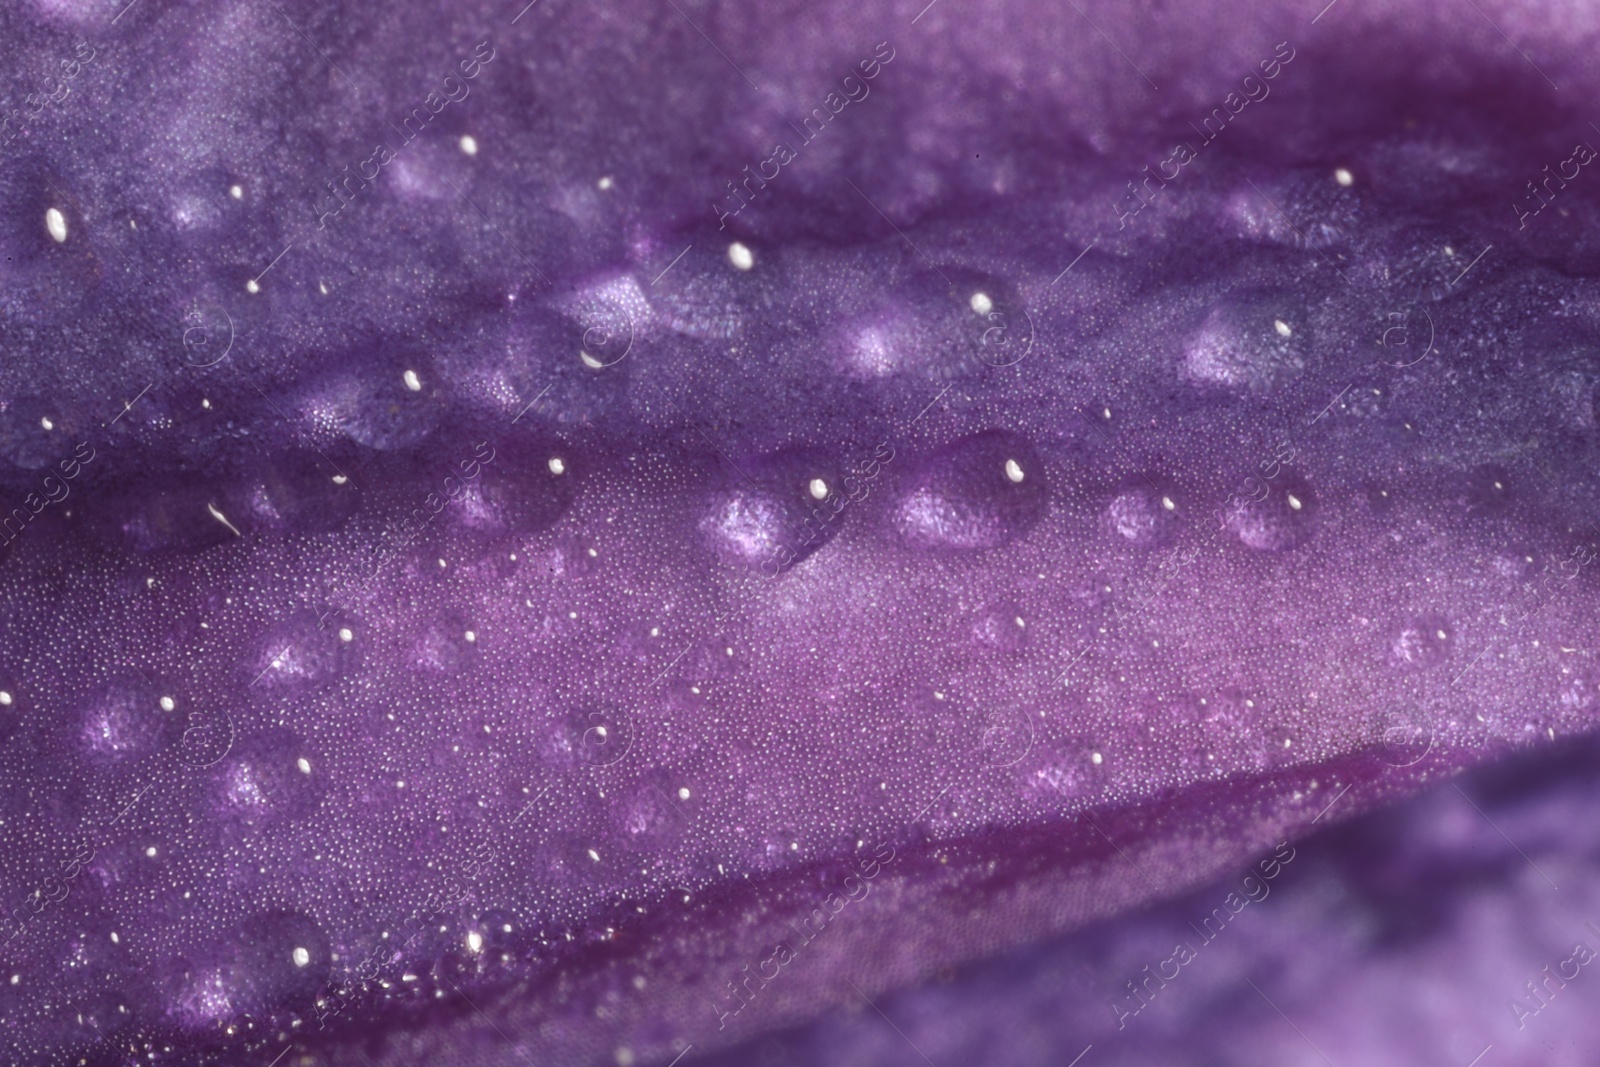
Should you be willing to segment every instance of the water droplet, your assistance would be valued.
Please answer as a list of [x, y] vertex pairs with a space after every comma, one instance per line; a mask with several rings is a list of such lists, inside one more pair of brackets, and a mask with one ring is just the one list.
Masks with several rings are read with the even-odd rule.
[[1026, 758], [1011, 769], [1026, 799], [1055, 809], [1064, 800], [1094, 797], [1104, 790], [1108, 782], [1107, 745], [1099, 739], [1087, 737], [1071, 737], [1061, 740], [1040, 740]]
[[1303, 745], [1298, 718], [1271, 710], [1247, 690], [1228, 686], [1207, 695], [1199, 709], [1200, 740], [1217, 756], [1212, 762], [1226, 774], [1240, 770], [1271, 770], [1289, 765], [1300, 756]]
[[440, 499], [451, 498], [446, 514], [454, 526], [488, 538], [524, 535], [550, 529], [570, 509], [582, 480], [570, 453], [552, 454], [557, 446], [538, 438], [531, 442], [503, 446], [490, 450], [481, 445], [477, 455], [488, 459], [464, 459], [457, 467], [438, 479]]
[[775, 555], [784, 540], [786, 515], [783, 505], [764, 494], [734, 489], [720, 496], [713, 510], [701, 521], [701, 527], [714, 541], [721, 555], [740, 562], [753, 564]]
[[[661, 246], [658, 270], [665, 272], [654, 277], [647, 291], [647, 297], [653, 309], [652, 319], [677, 333], [705, 340], [729, 340], [739, 335], [745, 327], [747, 313], [740, 295], [749, 282], [726, 268], [714, 260], [716, 254], [706, 242], [697, 242], [675, 263], [671, 262], [689, 242], [685, 239], [676, 241], [675, 247]], [[727, 257], [732, 260], [734, 253], [730, 247]]]
[[363, 369], [337, 375], [311, 390], [298, 406], [317, 429], [331, 428], [358, 444], [380, 451], [398, 451], [418, 445], [433, 431], [442, 413], [442, 399], [430, 382], [437, 382], [427, 357], [408, 343], [379, 338], [357, 349], [331, 356], [330, 366], [356, 366]]
[[1228, 297], [1212, 309], [1201, 326], [1190, 338], [1185, 348], [1183, 370], [1187, 379], [1198, 384], [1224, 387], [1235, 391], [1261, 393], [1277, 389], [1299, 376], [1305, 367], [1306, 330], [1289, 328], [1288, 322], [1301, 320], [1296, 299], [1285, 293], [1258, 294]]
[[1237, 189], [1226, 201], [1225, 212], [1236, 233], [1249, 239], [1295, 248], [1331, 249], [1344, 244], [1352, 234], [1361, 231], [1363, 205], [1361, 196], [1349, 188], [1349, 183], [1337, 181], [1329, 183], [1325, 172], [1318, 169], [1301, 169], [1274, 180], [1262, 177]]
[[691, 828], [696, 817], [704, 807], [699, 765], [694, 768], [677, 767], [653, 769], [622, 792], [614, 809], [611, 822], [621, 827], [634, 847], [649, 848], [668, 838], [681, 839]]
[[458, 674], [477, 661], [477, 649], [475, 640], [467, 640], [468, 631], [462, 617], [452, 614], [427, 624], [413, 645], [413, 663], [419, 669], [432, 673], [448, 675]]
[[1265, 493], [1258, 500], [1240, 496], [1231, 499], [1224, 509], [1225, 521], [1242, 543], [1253, 549], [1272, 552], [1287, 551], [1303, 544], [1314, 534], [1317, 518], [1316, 498], [1308, 483], [1298, 478], [1284, 477], [1271, 484], [1257, 482], [1257, 493]]
[[329, 942], [316, 922], [300, 912], [271, 910], [251, 917], [229, 932], [209, 938], [192, 955], [193, 962], [172, 973], [169, 1010], [179, 1017], [196, 1024], [213, 1025], [246, 1013], [255, 1014], [307, 1008], [329, 975], [332, 962]]
[[1455, 284], [1460, 279], [1468, 279], [1477, 290], [1499, 270], [1502, 260], [1494, 255], [1486, 255], [1474, 265], [1474, 260], [1489, 242], [1464, 232], [1444, 232], [1421, 226], [1408, 226], [1387, 234], [1375, 235], [1373, 249], [1378, 278], [1399, 301], [1438, 301], [1465, 290], [1468, 286]]
[[600, 767], [614, 765], [627, 755], [634, 741], [633, 713], [621, 707], [575, 709], [557, 717], [550, 726], [545, 751], [548, 758], [559, 765]]
[[84, 702], [79, 720], [79, 739], [83, 749], [94, 762], [107, 765], [126, 762], [166, 747], [177, 739], [176, 719], [162, 714], [158, 694], [141, 679], [122, 678], [99, 686]]
[[1103, 513], [1106, 525], [1129, 544], [1142, 549], [1154, 548], [1170, 543], [1178, 529], [1178, 509], [1172, 493], [1142, 479], [1129, 481], [1112, 499]]
[[227, 755], [208, 770], [214, 782], [218, 809], [223, 815], [253, 825], [266, 821], [303, 818], [318, 807], [326, 790], [326, 783], [322, 774], [314, 772], [306, 742], [289, 728], [276, 727], [238, 739]]
[[998, 278], [949, 267], [941, 273], [919, 273], [884, 294], [874, 289], [871, 298], [855, 303], [839, 344], [844, 349], [841, 369], [855, 377], [876, 378], [909, 371], [940, 380], [979, 374], [987, 367], [1008, 367], [1027, 357], [1034, 340], [1033, 319], [1013, 287]]
[[[263, 692], [303, 692], [330, 683], [351, 669], [357, 660], [358, 647], [348, 626], [338, 629], [331, 625], [319, 626], [318, 615], [305, 611], [271, 629], [257, 641], [254, 652], [244, 661], [245, 681], [250, 689]], [[350, 631], [350, 640], [343, 636]]]
[[1585, 714], [1600, 712], [1600, 668], [1585, 662], [1574, 666], [1563, 667], [1559, 693], [1559, 699], [1563, 708], [1569, 711]]
[[278, 533], [322, 532], [338, 528], [360, 509], [362, 494], [355, 484], [327, 460], [314, 453], [293, 452], [277, 456], [250, 472], [240, 487], [230, 492], [226, 512], [249, 532], [270, 531]]
[[845, 498], [829, 488], [842, 483], [831, 459], [813, 450], [791, 449], [737, 461], [738, 473], [719, 470], [699, 526], [717, 556], [730, 564], [757, 568], [770, 577], [815, 553], [839, 532], [848, 512]]
[[556, 307], [518, 306], [507, 319], [499, 345], [475, 344], [459, 353], [457, 377], [481, 380], [489, 398], [512, 396], [506, 411], [522, 427], [554, 422], [566, 424], [588, 422], [616, 406], [627, 391], [636, 336], [643, 336], [653, 315], [636, 281], [627, 274], [594, 279]]
[[1021, 649], [1027, 645], [1028, 631], [1021, 609], [1015, 601], [1007, 599], [994, 602], [977, 612], [972, 618], [971, 633], [973, 639], [978, 645], [1004, 652], [1013, 652]]
[[[92, 449], [78, 448], [80, 439], [76, 435], [76, 420], [69, 417], [58, 404], [36, 397], [25, 396], [10, 401], [0, 413], [0, 458], [18, 467], [28, 470], [40, 470], [68, 460], [75, 455], [93, 457]], [[64, 490], [71, 491], [57, 474], [50, 486], [41, 486], [40, 496], [60, 494]], [[81, 468], [81, 462], [73, 460], [68, 468], [75, 471]]]
[[[1042, 462], [1030, 443], [1012, 432], [993, 430], [966, 437], [934, 453], [921, 464], [899, 499], [894, 516], [895, 526], [908, 544], [921, 549], [976, 550], [995, 548], [1010, 542], [1027, 532], [1045, 512], [1046, 500]], [[1013, 477], [1012, 465], [1025, 477]]]
[[1453, 640], [1453, 630], [1440, 615], [1424, 614], [1407, 619], [1392, 631], [1389, 643], [1390, 660], [1396, 665], [1411, 670], [1426, 670], [1439, 666], [1450, 656]]

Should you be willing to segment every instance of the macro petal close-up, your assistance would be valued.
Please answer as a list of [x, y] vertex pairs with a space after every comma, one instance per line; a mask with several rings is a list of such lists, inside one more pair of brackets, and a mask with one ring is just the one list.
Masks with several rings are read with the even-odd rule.
[[0, 18], [0, 1062], [98, 1067], [384, 1067], [1287, 1064], [1592, 1065], [1600, 1050], [1600, 832], [1600, 166], [1600, 8], [1561, 0], [1111, 2], [556, 0], [369, 5], [298, 0], [12, 0]]

